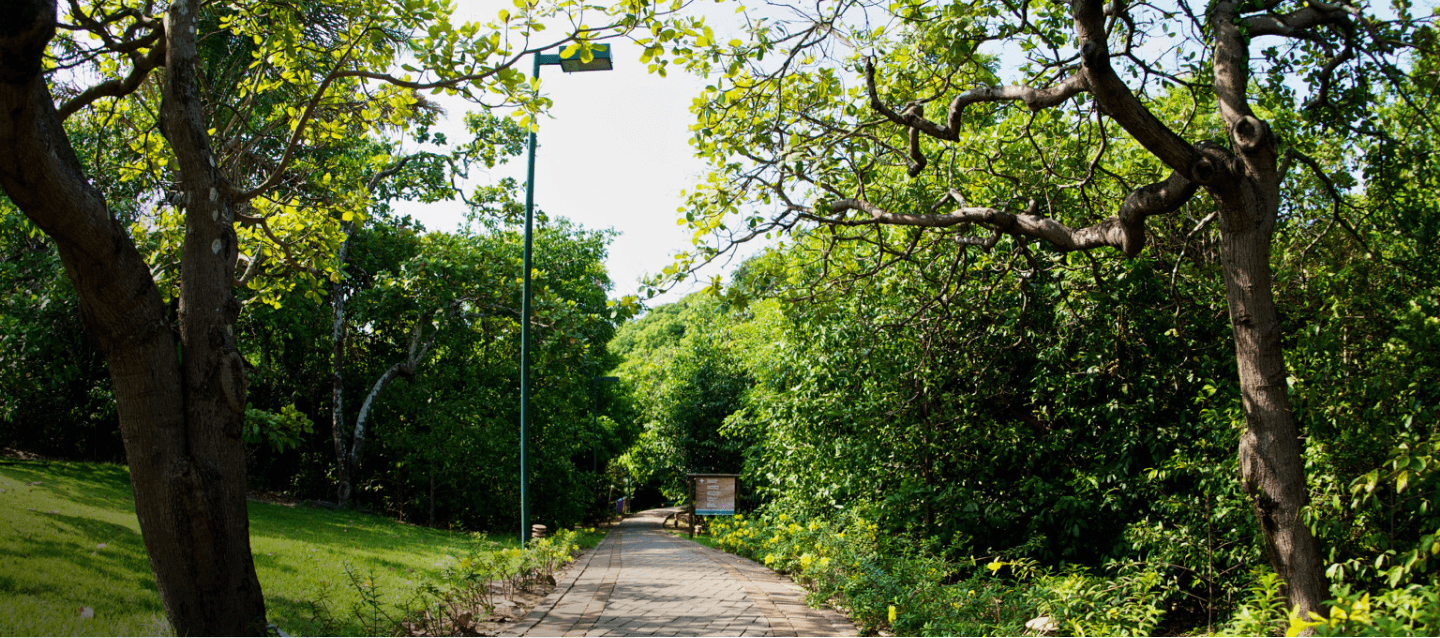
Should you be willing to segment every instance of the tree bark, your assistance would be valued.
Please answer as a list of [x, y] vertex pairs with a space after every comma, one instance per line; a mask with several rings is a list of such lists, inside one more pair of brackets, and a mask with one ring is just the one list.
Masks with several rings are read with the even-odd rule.
[[188, 209], [179, 322], [172, 326], [148, 268], [125, 229], [110, 213], [100, 193], [88, 181], [63, 129], [39, 63], [57, 24], [55, 0], [14, 0], [0, 23], [0, 149], [0, 186], [23, 213], [54, 240], [77, 294], [85, 328], [102, 352], [110, 372], [135, 495], [136, 511], [162, 602], [177, 635], [260, 635], [266, 630], [264, 603], [249, 546], [243, 447], [239, 436], [245, 396], [245, 371], [234, 345], [232, 326], [238, 307], [230, 293], [236, 247], [223, 186], [210, 161], [194, 75], [194, 2], [177, 2], [167, 14], [167, 68], [163, 110], [164, 132], [177, 152]]
[[1278, 204], [1278, 181], [1246, 178], [1232, 195], [1220, 199], [1220, 253], [1235, 344], [1236, 361], [1247, 425], [1239, 446], [1240, 480], [1262, 530], [1267, 559], [1286, 585], [1290, 605], [1302, 615], [1320, 611], [1328, 592], [1323, 575], [1318, 544], [1301, 517], [1309, 498], [1297, 425], [1290, 404], [1279, 322], [1273, 296], [1269, 257]]

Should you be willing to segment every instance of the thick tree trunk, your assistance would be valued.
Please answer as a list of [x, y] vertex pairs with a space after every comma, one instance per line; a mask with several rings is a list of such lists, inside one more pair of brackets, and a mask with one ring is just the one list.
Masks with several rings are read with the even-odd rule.
[[1240, 478], [1262, 529], [1266, 553], [1271, 565], [1287, 585], [1290, 604], [1302, 614], [1319, 611], [1327, 593], [1317, 542], [1302, 519], [1302, 511], [1309, 499], [1297, 426], [1287, 394], [1287, 381], [1278, 316], [1273, 297], [1269, 257], [1278, 204], [1278, 182], [1270, 170], [1259, 181], [1250, 176], [1220, 201], [1221, 255], [1247, 427], [1241, 438], [1239, 450]]
[[[240, 425], [244, 406], [245, 374], [230, 331], [237, 307], [229, 292], [236, 248], [233, 229], [219, 214], [229, 208], [217, 187], [195, 100], [193, 68], [167, 71], [166, 133], [180, 158], [183, 190], [194, 208], [188, 210], [179, 329], [183, 350], [177, 357], [176, 336], [165, 316], [165, 307], [147, 267], [123, 226], [111, 217], [100, 193], [88, 182], [61, 125], [38, 61], [55, 30], [56, 8], [53, 0], [16, 0], [0, 21], [0, 149], [0, 186], [22, 212], [54, 240], [79, 299], [84, 326], [105, 357], [111, 375], [142, 534], [165, 610], [178, 635], [262, 634], [265, 630], [265, 608], [250, 552]], [[194, 40], [191, 22], [181, 20], [177, 28], [189, 30], [188, 48], [175, 57], [193, 62]], [[195, 7], [184, 6], [192, 21]]]

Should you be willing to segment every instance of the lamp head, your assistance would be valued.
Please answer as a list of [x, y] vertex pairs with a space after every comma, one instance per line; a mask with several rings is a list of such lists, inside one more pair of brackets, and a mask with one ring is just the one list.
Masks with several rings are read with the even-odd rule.
[[557, 54], [538, 54], [539, 65], [559, 65], [564, 73], [613, 70], [609, 44], [596, 44], [591, 46], [590, 52], [592, 56], [591, 60], [587, 62], [582, 59], [582, 52], [578, 48], [569, 55]]

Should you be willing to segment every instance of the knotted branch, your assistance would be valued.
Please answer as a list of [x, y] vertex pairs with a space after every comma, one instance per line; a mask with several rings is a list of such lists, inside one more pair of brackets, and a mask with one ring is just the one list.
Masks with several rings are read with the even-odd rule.
[[[989, 238], [963, 237], [956, 240], [960, 243], [990, 248], [1004, 234], [1040, 239], [1063, 251], [1076, 251], [1107, 247], [1117, 248], [1130, 258], [1137, 255], [1145, 245], [1145, 220], [1152, 215], [1168, 214], [1178, 209], [1194, 195], [1198, 185], [1175, 170], [1166, 180], [1137, 188], [1125, 198], [1115, 216], [1088, 227], [1073, 228], [1038, 213], [1038, 203], [1031, 199], [1025, 212], [1017, 215], [989, 207], [960, 207], [946, 213], [894, 213], [862, 199], [841, 199], [830, 202], [829, 211], [832, 215], [855, 211], [866, 213], [869, 219], [846, 219], [811, 215], [812, 219], [828, 224], [846, 226], [882, 224], [939, 228], [975, 224], [994, 230], [994, 234]], [[958, 193], [951, 190], [943, 201], [962, 202]]]

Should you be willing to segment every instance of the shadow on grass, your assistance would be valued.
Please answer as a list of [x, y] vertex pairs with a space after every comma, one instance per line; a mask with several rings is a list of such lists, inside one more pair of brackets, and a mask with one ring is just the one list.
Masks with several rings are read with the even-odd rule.
[[133, 512], [133, 496], [128, 469], [119, 465], [88, 463], [71, 463], [53, 462], [46, 466], [8, 466], [4, 468], [9, 475], [24, 475], [25, 482], [38, 481], [58, 498], [62, 498], [78, 504], [101, 508], [113, 509], [118, 512]]
[[16, 534], [0, 544], [0, 565], [24, 565], [24, 570], [6, 570], [6, 575], [0, 577], [0, 592], [24, 595], [85, 599], [93, 608], [138, 608], [134, 611], [161, 612], [160, 599], [140, 535], [130, 528], [94, 518], [57, 514], [25, 513], [37, 518], [32, 524], [45, 530], [45, 534], [30, 533]]

